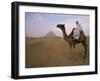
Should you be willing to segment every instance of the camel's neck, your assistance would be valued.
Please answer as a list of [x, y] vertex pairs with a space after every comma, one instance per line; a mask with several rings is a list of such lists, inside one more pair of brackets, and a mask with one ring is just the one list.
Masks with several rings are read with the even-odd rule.
[[63, 36], [63, 37], [67, 42], [67, 36], [68, 38], [66, 31], [67, 30], [62, 30]]

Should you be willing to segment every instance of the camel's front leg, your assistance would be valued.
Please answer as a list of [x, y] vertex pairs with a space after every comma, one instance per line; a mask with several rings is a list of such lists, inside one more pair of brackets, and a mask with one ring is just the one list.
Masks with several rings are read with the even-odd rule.
[[71, 54], [73, 54], [73, 47], [71, 43], [69, 43], [71, 51]]
[[75, 48], [75, 44], [73, 44], [73, 48]]
[[72, 44], [71, 49], [71, 53], [73, 57], [74, 54], [74, 46]]

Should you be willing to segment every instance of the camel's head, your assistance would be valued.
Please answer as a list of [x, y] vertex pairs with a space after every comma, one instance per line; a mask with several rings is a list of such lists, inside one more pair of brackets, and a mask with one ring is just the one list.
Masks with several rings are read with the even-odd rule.
[[57, 27], [58, 28], [62, 29], [60, 30], [65, 30], [65, 24], [58, 24]]

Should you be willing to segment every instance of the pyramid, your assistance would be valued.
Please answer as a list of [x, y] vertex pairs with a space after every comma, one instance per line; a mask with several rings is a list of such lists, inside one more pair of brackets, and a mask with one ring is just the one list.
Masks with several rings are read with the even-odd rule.
[[45, 36], [46, 37], [57, 37], [55, 33], [52, 31], [48, 32]]

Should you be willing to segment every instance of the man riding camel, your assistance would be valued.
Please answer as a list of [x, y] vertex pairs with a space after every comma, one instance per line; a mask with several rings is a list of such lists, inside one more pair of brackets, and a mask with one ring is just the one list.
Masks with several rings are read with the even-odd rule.
[[83, 33], [82, 26], [78, 23], [80, 22], [76, 21], [76, 28], [74, 28], [73, 35], [74, 40], [81, 40], [81, 33]]

